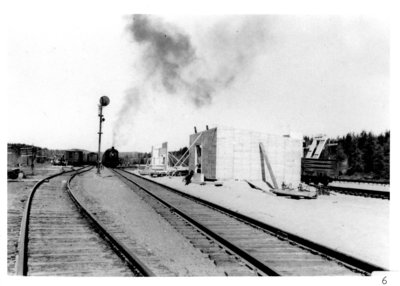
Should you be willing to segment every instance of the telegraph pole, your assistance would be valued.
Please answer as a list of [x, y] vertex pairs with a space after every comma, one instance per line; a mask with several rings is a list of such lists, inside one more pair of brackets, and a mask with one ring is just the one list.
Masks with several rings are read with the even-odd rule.
[[99, 109], [99, 115], [98, 113], [99, 119], [99, 130], [98, 135], [99, 133], [98, 148], [98, 159], [97, 170], [97, 174], [100, 174], [101, 160], [100, 156], [101, 148], [101, 142], [102, 126], [102, 122], [105, 121], [104, 117], [102, 113], [103, 106], [107, 106], [110, 102], [109, 98], [106, 96], [102, 96], [100, 99], [100, 104], [98, 105]]

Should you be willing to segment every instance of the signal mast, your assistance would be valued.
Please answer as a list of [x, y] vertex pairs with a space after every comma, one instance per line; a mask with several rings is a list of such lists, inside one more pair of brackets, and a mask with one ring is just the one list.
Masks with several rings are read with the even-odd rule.
[[104, 107], [106, 106], [110, 103], [110, 99], [106, 96], [102, 96], [100, 99], [100, 104], [98, 105], [99, 109], [99, 115], [98, 113], [99, 119], [99, 130], [98, 135], [99, 133], [98, 148], [98, 159], [97, 170], [97, 174], [100, 174], [101, 161], [100, 157], [101, 147], [101, 142], [102, 126], [102, 122], [106, 120], [105, 119], [102, 113], [103, 105]]

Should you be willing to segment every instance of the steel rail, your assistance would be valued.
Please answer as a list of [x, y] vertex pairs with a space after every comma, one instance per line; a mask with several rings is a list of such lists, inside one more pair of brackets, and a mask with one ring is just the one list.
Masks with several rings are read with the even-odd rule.
[[[127, 263], [130, 269], [138, 269], [144, 276], [151, 277], [156, 276], [135, 254], [126, 247], [124, 243], [123, 243], [106, 230], [106, 228], [101, 222], [97, 220], [93, 214], [83, 207], [83, 205], [76, 196], [72, 192], [70, 184], [73, 178], [79, 174], [81, 174], [77, 171], [68, 181], [67, 186], [68, 186], [67, 190], [70, 197], [82, 215], [83, 215], [93, 224], [95, 228], [98, 232], [107, 242], [114, 250], [116, 249], [117, 254], [124, 259]], [[84, 170], [87, 171], [92, 170], [93, 166], [88, 170]]]
[[390, 201], [390, 192], [386, 191], [371, 190], [354, 188], [349, 187], [331, 186], [326, 187], [331, 190], [336, 192], [345, 194], [352, 193], [356, 194], [356, 196], [368, 195], [368, 197], [376, 198], [376, 197], [384, 199], [389, 199]]
[[277, 236], [293, 242], [321, 255], [334, 260], [350, 268], [363, 273], [366, 275], [370, 275], [375, 271], [388, 271], [387, 269], [369, 262], [364, 261], [355, 257], [312, 241], [302, 237], [283, 230], [260, 221], [216, 204], [208, 201], [188, 194], [163, 184], [124, 170], [120, 170], [124, 172], [160, 186], [194, 201], [198, 202], [234, 217], [246, 223], [254, 226], [271, 233]]
[[[28, 254], [27, 256], [28, 244], [29, 217], [32, 201], [37, 189], [45, 182], [51, 179], [64, 174], [77, 171], [73, 169], [69, 171], [63, 171], [44, 178], [35, 184], [31, 191], [31, 192], [26, 203], [21, 221], [21, 226], [16, 261], [16, 275], [23, 276], [27, 276], [27, 262]], [[81, 170], [83, 167], [77, 170]]]
[[373, 184], [386, 185], [390, 185], [390, 180], [374, 181], [376, 180], [363, 180], [349, 179], [345, 179], [335, 178], [337, 179], [333, 179], [333, 181], [344, 182], [351, 182], [360, 183]]
[[261, 261], [254, 257], [246, 251], [235, 245], [230, 242], [194, 219], [178, 208], [173, 206], [162, 199], [155, 195], [149, 190], [116, 171], [117, 170], [112, 170], [144, 191], [148, 194], [156, 199], [167, 207], [171, 210], [179, 215], [213, 239], [217, 241], [225, 247], [239, 256], [249, 264], [256, 268], [258, 272], [260, 272], [265, 275], [272, 276], [281, 276], [278, 272], [271, 267], [266, 265]]

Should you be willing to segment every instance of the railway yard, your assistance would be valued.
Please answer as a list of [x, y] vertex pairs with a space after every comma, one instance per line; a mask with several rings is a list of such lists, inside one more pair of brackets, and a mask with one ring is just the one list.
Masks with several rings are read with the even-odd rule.
[[279, 196], [262, 188], [253, 188], [261, 182], [238, 180], [184, 184], [182, 176], [156, 178], [140, 175], [137, 169], [118, 169], [104, 168], [99, 175], [94, 167], [79, 167], [43, 166], [30, 179], [9, 181], [8, 186], [8, 275], [51, 276], [261, 276], [267, 275], [278, 276], [354, 276], [371, 275], [372, 271], [389, 270], [389, 200], [335, 192], [319, 196], [315, 199], [295, 199], [285, 196]]
[[392, 24], [389, 5], [334, 5], [334, 12], [320, 13], [315, 5], [286, 5], [292, 12], [274, 14], [275, 7], [250, 3], [222, 5], [190, 5], [198, 12], [185, 14], [185, 5], [137, 3], [98, 5], [52, 7], [35, 3], [31, 6], [11, 5], [5, 18], [7, 33], [6, 101], [7, 185], [7, 238], [7, 277], [3, 283], [105, 283], [210, 284], [214, 282], [245, 285], [331, 284], [395, 285], [400, 279], [397, 194], [396, 159], [397, 133], [393, 136], [393, 97], [391, 77]]

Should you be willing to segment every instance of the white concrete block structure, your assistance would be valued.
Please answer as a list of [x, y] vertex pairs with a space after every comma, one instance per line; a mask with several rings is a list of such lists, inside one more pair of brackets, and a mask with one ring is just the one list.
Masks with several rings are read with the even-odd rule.
[[168, 144], [167, 142], [163, 142], [161, 147], [156, 147], [152, 146], [151, 157], [151, 165], [154, 166], [161, 166], [166, 169], [168, 165]]
[[278, 185], [281, 186], [282, 182], [296, 186], [300, 183], [301, 169], [301, 159], [303, 151], [301, 136], [292, 137], [288, 135], [276, 135], [246, 130], [218, 126], [218, 127], [200, 132], [190, 135], [190, 145], [189, 168], [197, 173], [203, 173], [205, 178], [221, 180], [241, 179], [248, 180], [263, 180], [272, 185], [272, 181], [263, 155], [259, 143], [263, 143]]

